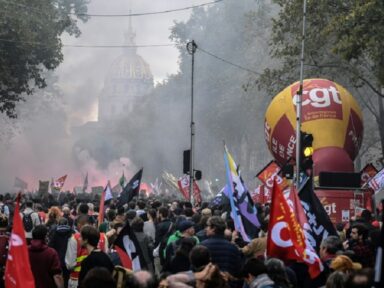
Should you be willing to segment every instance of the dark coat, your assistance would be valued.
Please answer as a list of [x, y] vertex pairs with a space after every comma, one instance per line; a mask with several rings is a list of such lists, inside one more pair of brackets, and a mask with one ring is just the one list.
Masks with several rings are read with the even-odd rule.
[[157, 247], [164, 236], [167, 235], [168, 232], [171, 224], [172, 223], [169, 219], [165, 219], [157, 224], [156, 227], [155, 242], [154, 246]]
[[224, 272], [228, 272], [234, 276], [239, 276], [241, 268], [242, 268], [244, 259], [241, 253], [237, 247], [222, 236], [213, 236], [205, 240], [199, 244], [206, 246], [209, 250], [211, 254], [212, 263], [217, 264], [220, 270]]

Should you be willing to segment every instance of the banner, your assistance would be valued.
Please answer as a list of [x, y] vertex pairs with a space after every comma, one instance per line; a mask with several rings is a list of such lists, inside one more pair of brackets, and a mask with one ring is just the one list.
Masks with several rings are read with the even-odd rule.
[[305, 212], [312, 232], [311, 237], [315, 240], [316, 244], [316, 251], [319, 251], [322, 240], [326, 238], [331, 235], [338, 235], [328, 215], [320, 201], [316, 195], [313, 190], [312, 181], [309, 177], [302, 189], [299, 192], [299, 196], [300, 200]]
[[225, 145], [224, 161], [226, 169], [227, 188], [231, 209], [231, 216], [234, 221], [235, 228], [241, 235], [244, 241], [249, 242], [257, 236], [258, 229], [256, 228], [260, 227], [260, 223], [257, 217], [257, 211], [252, 200], [249, 192], [246, 188], [237, 166]]
[[372, 178], [368, 181], [368, 186], [372, 188], [375, 194], [382, 190], [384, 187], [384, 168], [383, 168]]
[[[189, 192], [190, 186], [189, 175], [184, 174], [181, 178], [180, 177], [177, 183], [179, 188], [179, 190], [182, 194], [186, 201], [189, 201]], [[198, 205], [200, 205], [202, 201], [200, 188], [198, 186], [195, 180], [194, 179], [193, 186], [193, 194], [191, 198], [193, 198], [195, 202], [194, 203]]]
[[186, 201], [189, 201], [189, 185], [190, 181], [189, 180], [189, 176], [187, 175], [183, 175], [178, 181], [177, 183], [179, 188], [179, 190], [183, 196]]
[[104, 187], [102, 186], [95, 186], [91, 188], [91, 193], [97, 195], [101, 195], [104, 190]]
[[38, 192], [40, 195], [44, 195], [49, 193], [49, 185], [50, 181], [43, 181], [39, 180], [39, 188]]
[[283, 190], [288, 187], [288, 185], [287, 180], [279, 175], [278, 174], [281, 170], [280, 166], [273, 160], [265, 166], [256, 176], [259, 180], [263, 182], [266, 188], [270, 191], [272, 191], [274, 180], [275, 179], [281, 190], [281, 191], [285, 191]]
[[360, 173], [361, 175], [361, 187], [363, 187], [370, 179], [376, 175], [378, 171], [375, 166], [371, 163], [369, 163], [362, 169]]
[[263, 204], [267, 203], [271, 201], [271, 190], [270, 190], [264, 185], [260, 185], [257, 187], [252, 191], [250, 191], [251, 197], [254, 204], [258, 203]]

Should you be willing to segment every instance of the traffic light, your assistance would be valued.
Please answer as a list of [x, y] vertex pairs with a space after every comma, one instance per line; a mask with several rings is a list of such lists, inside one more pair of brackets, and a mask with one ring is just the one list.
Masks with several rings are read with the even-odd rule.
[[300, 159], [300, 168], [302, 171], [306, 171], [308, 169], [312, 169], [313, 163], [312, 157], [313, 153], [313, 135], [308, 133], [304, 132], [301, 131], [300, 136], [301, 134], [301, 139], [300, 154], [301, 152]]

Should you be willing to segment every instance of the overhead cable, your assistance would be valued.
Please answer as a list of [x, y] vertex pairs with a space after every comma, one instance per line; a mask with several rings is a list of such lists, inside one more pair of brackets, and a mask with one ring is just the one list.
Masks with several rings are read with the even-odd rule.
[[[78, 16], [95, 17], [131, 17], [142, 16], [151, 15], [164, 14], [168, 13], [181, 11], [188, 10], [213, 4], [224, 1], [225, 0], [216, 0], [214, 1], [200, 4], [191, 6], [173, 9], [171, 9], [160, 11], [147, 12], [139, 13], [114, 14], [96, 14], [80, 13], [76, 13], [72, 12], [66, 14], [68, 15]], [[23, 4], [5, 1], [9, 4], [14, 5], [25, 8], [29, 10], [33, 10], [39, 13], [41, 15], [43, 11], [34, 8], [27, 5], [23, 5]], [[4, 2], [4, 0], [0, 1]]]
[[221, 61], [225, 63], [238, 68], [249, 72], [257, 75], [261, 75], [261, 73], [255, 71], [237, 64], [236, 64], [225, 59], [214, 54], [203, 49], [202, 49], [199, 45], [197, 49], [208, 55]]

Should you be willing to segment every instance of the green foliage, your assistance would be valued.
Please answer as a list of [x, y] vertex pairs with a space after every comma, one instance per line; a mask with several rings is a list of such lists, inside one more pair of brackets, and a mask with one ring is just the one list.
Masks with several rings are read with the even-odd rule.
[[26, 95], [30, 95], [34, 92], [35, 88], [44, 88], [46, 84], [44, 76], [45, 71], [54, 69], [63, 61], [62, 46], [60, 35], [65, 32], [75, 36], [79, 36], [80, 32], [77, 26], [77, 20], [86, 21], [87, 17], [83, 15], [75, 16], [72, 14], [85, 13], [87, 10], [86, 6], [87, 0], [21, 0], [16, 2], [7, 0], [0, 0], [0, 112], [5, 113], [7, 116], [12, 118], [17, 116], [15, 109], [17, 102], [25, 100]]
[[[384, 114], [383, 103], [380, 97], [384, 97], [382, 90], [384, 86], [384, 40], [382, 36], [384, 32], [384, 2], [379, 0], [307, 0], [304, 78], [325, 78], [334, 80], [350, 90], [356, 96], [363, 95], [357, 100], [367, 108], [366, 112], [371, 113], [375, 118], [378, 132], [382, 151], [384, 150]], [[274, 2], [280, 6], [280, 12], [273, 20], [270, 53], [276, 64], [264, 70], [263, 74], [254, 81], [259, 87], [265, 89], [273, 95], [295, 81], [299, 80], [299, 73], [301, 49], [303, 9], [303, 0], [275, 0]]]

